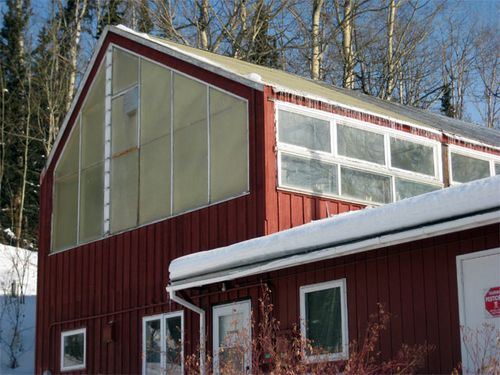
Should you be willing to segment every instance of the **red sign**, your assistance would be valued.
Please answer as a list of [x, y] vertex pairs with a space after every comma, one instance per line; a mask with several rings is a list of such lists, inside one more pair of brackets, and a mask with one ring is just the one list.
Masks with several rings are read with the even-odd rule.
[[484, 299], [485, 301], [485, 308], [488, 313], [493, 317], [500, 317], [500, 286], [496, 287], [494, 287], [489, 289], [485, 295]]

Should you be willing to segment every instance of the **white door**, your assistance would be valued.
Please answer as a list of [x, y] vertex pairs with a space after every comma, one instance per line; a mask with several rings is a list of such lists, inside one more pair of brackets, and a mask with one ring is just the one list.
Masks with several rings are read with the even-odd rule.
[[[486, 345], [485, 340], [489, 334], [493, 338], [492, 343], [486, 350], [493, 356], [496, 344], [496, 338], [500, 331], [500, 248], [472, 253], [457, 257], [457, 269], [459, 306], [462, 346], [462, 360], [464, 367], [464, 373], [477, 371], [481, 361], [479, 356], [471, 354], [479, 345]], [[477, 343], [475, 338], [480, 339]]]
[[222, 367], [227, 371], [241, 374], [246, 373], [251, 374], [251, 322], [250, 317], [251, 305], [250, 300], [213, 307], [213, 341], [214, 363], [214, 373], [219, 374]]

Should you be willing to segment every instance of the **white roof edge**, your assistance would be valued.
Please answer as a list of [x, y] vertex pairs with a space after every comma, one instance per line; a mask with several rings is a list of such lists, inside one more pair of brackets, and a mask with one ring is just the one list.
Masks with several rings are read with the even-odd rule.
[[471, 216], [478, 215], [490, 210], [494, 211], [493, 215], [495, 222], [500, 222], [500, 176], [496, 176], [429, 193], [379, 207], [357, 211], [335, 216], [262, 237], [256, 238], [213, 250], [200, 252], [178, 258], [170, 263], [169, 270], [172, 283], [183, 283], [190, 279], [202, 278], [206, 275], [270, 261], [280, 258], [291, 257], [302, 253], [314, 251], [351, 242], [355, 243], [370, 238], [398, 233], [410, 232], [416, 229]]

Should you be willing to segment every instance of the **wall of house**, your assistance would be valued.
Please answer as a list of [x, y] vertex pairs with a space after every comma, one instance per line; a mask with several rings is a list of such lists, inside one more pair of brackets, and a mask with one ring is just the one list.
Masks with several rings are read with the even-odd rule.
[[[190, 297], [207, 311], [208, 333], [208, 346], [211, 351], [212, 336], [211, 327], [213, 306], [240, 300], [251, 299], [254, 315], [258, 308], [258, 299], [261, 294], [261, 283], [266, 283], [272, 291], [272, 301], [276, 317], [284, 334], [292, 330], [294, 325], [299, 324], [299, 290], [301, 286], [345, 278], [347, 286], [348, 316], [348, 332], [350, 341], [363, 339], [370, 314], [377, 312], [377, 303], [382, 303], [391, 315], [389, 328], [381, 334], [378, 348], [383, 359], [395, 357], [402, 344], [428, 344], [434, 347], [420, 372], [427, 373], [450, 373], [460, 360], [460, 336], [457, 289], [456, 257], [462, 254], [494, 248], [500, 246], [500, 223], [487, 226], [344, 257], [290, 268], [225, 283], [226, 291], [221, 293], [221, 284], [209, 286], [190, 292]], [[198, 331], [186, 331], [189, 335], [186, 339], [191, 342], [196, 341]], [[188, 325], [192, 326], [198, 317], [188, 313]]]

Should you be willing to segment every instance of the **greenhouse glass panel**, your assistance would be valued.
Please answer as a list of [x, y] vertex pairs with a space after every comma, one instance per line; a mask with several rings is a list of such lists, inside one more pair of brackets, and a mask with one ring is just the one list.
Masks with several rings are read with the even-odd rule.
[[170, 164], [171, 145], [170, 136], [167, 135], [140, 147], [140, 203], [139, 220], [140, 224], [150, 222], [165, 217], [170, 216], [171, 212], [170, 205], [170, 185], [171, 177], [170, 173], [171, 169]]
[[73, 174], [78, 172], [79, 166], [79, 144], [80, 140], [79, 133], [79, 129], [80, 119], [78, 118], [71, 133], [67, 142], [61, 154], [55, 170], [55, 177], [57, 178], [68, 175]]
[[434, 155], [432, 147], [404, 140], [393, 138], [390, 139], [391, 151], [391, 163], [392, 167], [433, 176], [435, 175], [434, 162]]
[[138, 195], [138, 151], [136, 150], [116, 158], [112, 159], [111, 166], [111, 220], [110, 227], [112, 233], [133, 227], [137, 225]]
[[112, 80], [113, 94], [118, 93], [138, 83], [138, 68], [139, 60], [136, 56], [114, 47], [113, 52]]
[[112, 100], [112, 153], [117, 154], [131, 149], [132, 148], [137, 147], [138, 142], [137, 141], [137, 102], [138, 88], [136, 87]]
[[458, 182], [467, 182], [491, 176], [490, 175], [490, 168], [489, 161], [458, 154], [452, 152], [451, 157], [452, 173], [453, 181]]
[[439, 186], [417, 182], [405, 179], [396, 178], [395, 185], [396, 183], [396, 200], [400, 200], [427, 193], [430, 192], [441, 189]]
[[78, 172], [55, 180], [53, 223], [53, 237], [52, 250], [59, 250], [73, 246], [77, 244], [78, 194]]
[[314, 150], [327, 152], [331, 152], [330, 129], [330, 123], [327, 121], [304, 115], [286, 111], [280, 110], [278, 114], [278, 131], [279, 141], [293, 145], [304, 147], [310, 150]]
[[495, 175], [500, 175], [500, 163], [495, 163]]
[[245, 101], [214, 89], [210, 89], [210, 201], [215, 202], [239, 195], [248, 190], [248, 163], [247, 156], [248, 152], [247, 127], [247, 107]]
[[171, 133], [171, 71], [165, 68], [153, 63], [141, 59], [141, 99], [140, 103], [141, 107], [141, 144], [145, 144]]
[[391, 177], [350, 168], [341, 167], [341, 177], [342, 195], [347, 196], [366, 201], [378, 203], [388, 203], [392, 201], [391, 182]]
[[173, 208], [174, 213], [182, 212], [208, 204], [208, 141], [207, 118], [207, 87], [203, 84], [178, 74], [174, 74], [174, 98], [173, 115], [174, 119], [173, 150], [173, 176], [174, 190], [173, 195], [174, 199]]
[[81, 171], [80, 202], [80, 221], [79, 242], [86, 242], [101, 237], [103, 233], [103, 215], [104, 205], [103, 201], [104, 187], [104, 167], [102, 162]]
[[340, 124], [337, 124], [337, 136], [338, 154], [341, 155], [358, 159], [383, 165], [385, 165], [384, 142], [384, 135], [379, 134]]
[[282, 153], [281, 156], [281, 185], [311, 191], [315, 193], [326, 194], [338, 194], [337, 179], [337, 165], [326, 163], [313, 159], [298, 157]]

